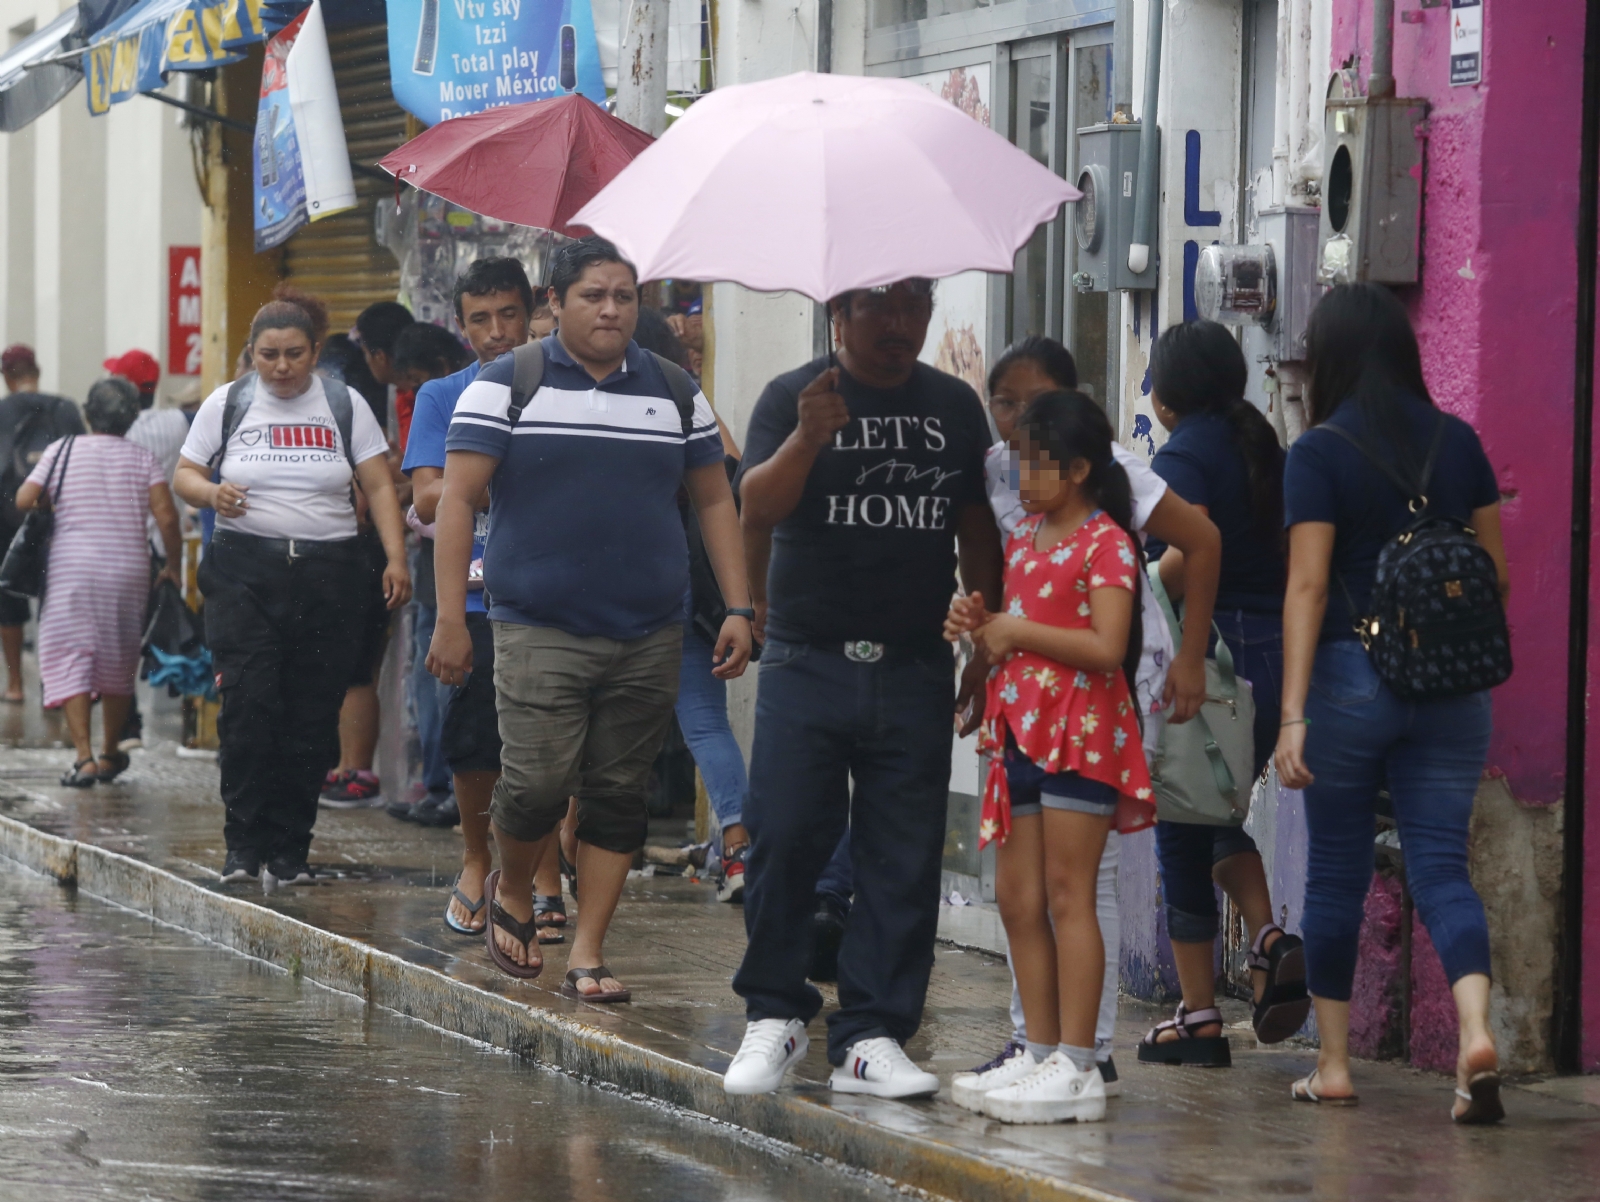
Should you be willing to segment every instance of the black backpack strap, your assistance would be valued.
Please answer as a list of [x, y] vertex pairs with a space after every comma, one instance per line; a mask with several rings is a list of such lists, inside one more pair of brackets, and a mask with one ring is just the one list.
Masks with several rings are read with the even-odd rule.
[[525, 408], [541, 386], [544, 370], [544, 353], [541, 340], [536, 339], [515, 348], [513, 352], [513, 379], [511, 387], [511, 401], [507, 414], [509, 426], [513, 432]]
[[214, 469], [219, 468], [230, 440], [239, 427], [254, 398], [254, 387], [257, 377], [256, 372], [248, 372], [230, 384], [225, 400], [221, 421], [221, 434], [218, 447], [207, 466]]
[[340, 436], [345, 456], [354, 474], [356, 467], [352, 444], [353, 422], [353, 403], [350, 390], [344, 382], [331, 377], [324, 377], [322, 381], [326, 400]]
[[[47, 509], [53, 509], [59, 499], [60, 487], [64, 487], [65, 478], [76, 435], [68, 435], [65, 440], [66, 444], [54, 459], [45, 479], [42, 491]], [[53, 485], [57, 484], [58, 470], [59, 468], [59, 485], [53, 495], [51, 491]]]
[[691, 375], [678, 364], [656, 353], [651, 352], [664, 374], [670, 391], [679, 413], [683, 435], [687, 441], [693, 432], [694, 402], [700, 388]]
[[1441, 413], [1436, 424], [1420, 477], [1420, 484], [1407, 481], [1395, 467], [1382, 459], [1360, 439], [1345, 429], [1329, 423], [1321, 427], [1341, 437], [1351, 444], [1376, 468], [1393, 483], [1412, 504], [1413, 512], [1420, 513], [1426, 506], [1428, 489], [1441, 444], [1446, 424], [1446, 417]]

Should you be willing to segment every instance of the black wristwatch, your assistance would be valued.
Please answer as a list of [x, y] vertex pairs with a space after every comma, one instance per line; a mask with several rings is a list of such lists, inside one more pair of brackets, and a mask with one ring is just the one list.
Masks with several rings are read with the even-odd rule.
[[734, 616], [746, 618], [753, 623], [756, 615], [754, 608], [736, 608], [730, 607], [725, 609], [725, 614], [730, 617]]

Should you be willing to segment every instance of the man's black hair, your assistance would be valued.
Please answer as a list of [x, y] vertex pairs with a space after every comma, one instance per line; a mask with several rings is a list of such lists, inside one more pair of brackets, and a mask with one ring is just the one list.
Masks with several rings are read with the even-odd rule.
[[454, 309], [459, 322], [464, 320], [463, 296], [483, 296], [502, 291], [516, 291], [523, 301], [527, 314], [531, 316], [535, 308], [534, 293], [523, 264], [515, 258], [496, 256], [476, 259], [457, 279], [453, 294]]
[[555, 297], [564, 303], [568, 291], [588, 267], [609, 263], [618, 263], [628, 268], [637, 285], [638, 279], [637, 270], [632, 263], [625, 259], [611, 242], [595, 234], [560, 245], [553, 253], [550, 264], [550, 288]]
[[405, 330], [397, 340], [393, 360], [395, 369], [402, 372], [421, 371], [434, 379], [461, 370], [469, 359], [468, 353], [453, 334], [440, 326], [419, 322]]
[[412, 314], [405, 306], [393, 301], [384, 301], [368, 306], [356, 318], [355, 327], [359, 335], [362, 347], [369, 352], [392, 355], [395, 341], [401, 331], [414, 322]]

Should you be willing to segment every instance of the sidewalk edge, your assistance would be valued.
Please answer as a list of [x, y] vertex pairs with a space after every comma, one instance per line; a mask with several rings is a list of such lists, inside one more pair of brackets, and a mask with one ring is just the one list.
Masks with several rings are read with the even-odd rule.
[[1118, 1196], [1021, 1169], [1008, 1168], [937, 1141], [894, 1130], [841, 1113], [805, 1092], [734, 1098], [724, 1093], [719, 1076], [585, 1025], [477, 987], [240, 898], [224, 896], [150, 864], [88, 844], [45, 833], [21, 821], [0, 815], [0, 855], [105, 901], [122, 906], [395, 1012], [558, 1068], [652, 1098], [943, 1197], [1002, 1196], [1022, 1202], [1124, 1202]]

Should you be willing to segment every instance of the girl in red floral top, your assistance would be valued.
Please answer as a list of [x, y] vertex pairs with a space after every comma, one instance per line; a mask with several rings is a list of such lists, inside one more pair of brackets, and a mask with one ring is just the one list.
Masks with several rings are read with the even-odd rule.
[[983, 1095], [984, 1113], [1011, 1122], [1096, 1121], [1105, 1116], [1104, 1084], [1094, 1062], [1095, 1028], [1106, 958], [1095, 910], [1096, 873], [1109, 829], [1139, 830], [1154, 823], [1155, 810], [1130, 683], [1140, 652], [1137, 597], [1141, 571], [1138, 545], [1130, 532], [1132, 509], [1128, 477], [1112, 458], [1110, 426], [1102, 410], [1082, 392], [1052, 392], [1035, 399], [1021, 421], [1021, 500], [1030, 517], [1018, 526], [1007, 547], [1004, 614], [988, 614], [979, 594], [956, 600], [946, 624], [947, 638], [969, 635], [997, 667], [991, 675], [980, 748], [992, 756], [984, 796], [980, 841], [998, 840], [997, 892], [1028, 1029], [1028, 1049], [1039, 1066], [1019, 1081]]

